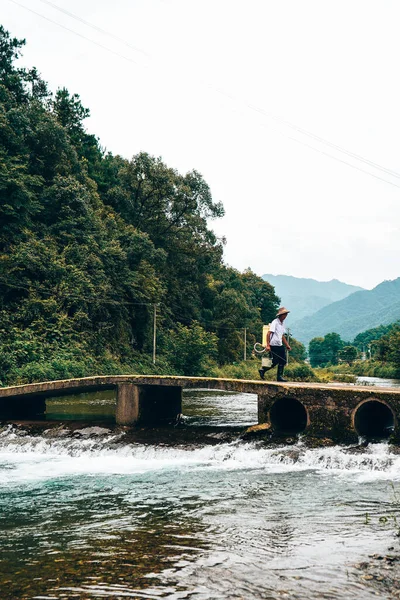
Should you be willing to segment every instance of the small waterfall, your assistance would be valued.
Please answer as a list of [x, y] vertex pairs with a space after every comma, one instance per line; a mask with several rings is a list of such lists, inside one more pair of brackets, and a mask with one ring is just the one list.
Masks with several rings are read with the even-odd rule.
[[35, 436], [10, 424], [0, 432], [0, 462], [2, 466], [13, 465], [13, 469], [2, 470], [2, 478], [26, 477], [31, 478], [55, 477], [75, 473], [102, 473], [125, 474], [169, 469], [256, 470], [279, 472], [306, 470], [327, 471], [342, 473], [371, 473], [385, 478], [398, 479], [400, 475], [400, 458], [387, 443], [374, 444], [367, 447], [343, 446], [309, 449], [300, 441], [296, 445], [267, 447], [261, 443], [237, 441], [215, 445], [191, 446], [168, 446], [149, 444], [127, 443], [123, 433], [113, 433], [108, 430], [99, 428], [88, 428], [72, 433], [62, 429], [58, 432], [49, 430]]

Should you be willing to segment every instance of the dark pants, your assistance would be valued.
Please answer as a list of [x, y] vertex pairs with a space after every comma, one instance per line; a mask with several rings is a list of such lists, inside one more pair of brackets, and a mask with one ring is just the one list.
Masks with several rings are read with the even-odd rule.
[[277, 365], [280, 366], [285, 366], [287, 362], [286, 355], [286, 350], [285, 346], [281, 345], [283, 346], [271, 346], [272, 367], [271, 368]]
[[277, 366], [278, 366], [277, 376], [278, 381], [283, 378], [284, 368], [287, 362], [286, 353], [286, 349], [283, 345], [281, 346], [271, 346], [271, 353], [272, 363], [271, 367], [262, 367], [260, 371], [264, 372]]

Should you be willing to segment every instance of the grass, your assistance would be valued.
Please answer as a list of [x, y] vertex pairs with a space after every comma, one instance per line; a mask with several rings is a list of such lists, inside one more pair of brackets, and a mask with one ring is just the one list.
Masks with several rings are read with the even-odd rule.
[[[229, 365], [224, 365], [219, 367], [215, 367], [210, 374], [210, 376], [223, 378], [244, 379], [259, 380], [260, 376], [258, 371], [261, 366], [261, 361], [256, 359], [249, 360]], [[284, 377], [291, 381], [318, 381], [313, 370], [306, 363], [289, 363], [285, 369]], [[265, 373], [265, 380], [272, 381], [276, 380], [277, 373], [277, 369], [273, 368]]]
[[357, 377], [355, 374], [347, 372], [339, 372], [336, 370], [334, 370], [330, 367], [320, 368], [322, 367], [316, 367], [312, 370], [314, 370], [315, 375], [319, 382], [324, 383], [338, 382], [345, 383], [356, 383]]

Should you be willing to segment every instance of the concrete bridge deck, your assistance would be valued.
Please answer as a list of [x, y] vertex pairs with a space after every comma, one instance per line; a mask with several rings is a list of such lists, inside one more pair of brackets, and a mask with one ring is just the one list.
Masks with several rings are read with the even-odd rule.
[[117, 376], [99, 376], [29, 384], [0, 388], [0, 419], [7, 419], [39, 417], [45, 413], [47, 397], [107, 389], [116, 389], [116, 422], [122, 425], [172, 423], [182, 411], [182, 389], [198, 389], [221, 390], [253, 394], [258, 396], [258, 423], [269, 423], [272, 430], [286, 434], [302, 433], [319, 437], [328, 437], [342, 441], [356, 441], [359, 436], [400, 439], [400, 389], [357, 386], [347, 384], [283, 383], [264, 381], [195, 377], [143, 375], [121, 375]]

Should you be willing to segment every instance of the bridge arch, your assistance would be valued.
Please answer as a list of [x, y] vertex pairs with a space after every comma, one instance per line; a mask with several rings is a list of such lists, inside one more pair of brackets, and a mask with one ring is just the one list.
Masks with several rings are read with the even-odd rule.
[[352, 418], [352, 422], [354, 429], [359, 436], [369, 439], [388, 439], [393, 432], [397, 424], [396, 417], [394, 411], [390, 405], [382, 399], [373, 397], [364, 400], [357, 405], [353, 412]]

